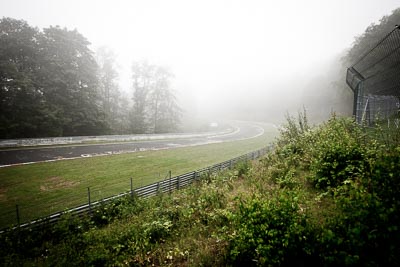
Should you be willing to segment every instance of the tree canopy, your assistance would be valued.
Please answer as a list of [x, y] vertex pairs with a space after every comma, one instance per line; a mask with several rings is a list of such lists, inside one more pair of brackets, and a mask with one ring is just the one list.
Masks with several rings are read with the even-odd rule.
[[[133, 107], [129, 109], [129, 102], [119, 89], [115, 55], [110, 49], [100, 48], [96, 55], [90, 48], [90, 42], [76, 30], [69, 30], [58, 26], [41, 29], [30, 26], [26, 21], [3, 17], [0, 21], [0, 138], [14, 138], [33, 137], [114, 134], [148, 132], [149, 118], [153, 117], [152, 124], [153, 132], [164, 132], [176, 129], [177, 120], [171, 118], [171, 108], [165, 106], [177, 107], [176, 103], [169, 87], [168, 77], [160, 74], [163, 67], [148, 65], [149, 69], [136, 68], [137, 73], [132, 75], [134, 92]], [[145, 99], [145, 106], [140, 106], [141, 97]]]
[[395, 28], [395, 26], [400, 24], [400, 8], [398, 8], [394, 10], [393, 9], [392, 14], [384, 16], [377, 24], [373, 23], [366, 28], [365, 32], [360, 35], [361, 36], [356, 37], [352, 47], [349, 50], [347, 54], [344, 59], [345, 64], [349, 66], [356, 62], [363, 54], [367, 52], [373, 48], [377, 43]]
[[145, 61], [140, 62], [134, 62], [132, 66], [133, 92], [133, 101], [131, 121], [132, 130], [138, 133], [147, 133], [145, 132], [155, 133], [170, 132], [176, 130], [180, 119], [181, 110], [177, 104], [176, 97], [171, 87], [171, 80], [173, 76], [169, 70], [163, 67], [149, 64]]

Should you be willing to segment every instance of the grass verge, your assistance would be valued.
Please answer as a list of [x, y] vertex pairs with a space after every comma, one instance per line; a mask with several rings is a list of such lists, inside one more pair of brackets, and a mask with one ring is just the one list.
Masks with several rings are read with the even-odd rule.
[[256, 138], [239, 141], [165, 150], [151, 151], [60, 161], [2, 168], [0, 170], [0, 229], [17, 223], [16, 212], [16, 204], [19, 208], [20, 222], [27, 221], [82, 204], [88, 201], [87, 188], [90, 188], [92, 202], [130, 189], [130, 178], [133, 178], [134, 187], [140, 187], [163, 179], [170, 170], [173, 176], [181, 174], [211, 165], [246, 153], [260, 148], [271, 142], [276, 135], [276, 130], [272, 128], [265, 128], [265, 134]]

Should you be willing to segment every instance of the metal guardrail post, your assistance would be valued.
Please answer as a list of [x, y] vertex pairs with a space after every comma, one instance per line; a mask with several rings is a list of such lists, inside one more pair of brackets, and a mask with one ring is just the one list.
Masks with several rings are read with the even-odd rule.
[[171, 194], [172, 186], [171, 188], [172, 184], [172, 180], [171, 182], [172, 175], [170, 170], [169, 172], [169, 191]]
[[19, 205], [16, 205], [16, 215], [18, 228], [20, 225], [20, 216], [19, 209]]
[[134, 194], [133, 187], [133, 179], [131, 176], [130, 181], [130, 194], [133, 199]]
[[87, 188], [88, 196], [88, 202], [89, 210], [91, 213], [91, 198], [90, 191], [90, 187]]

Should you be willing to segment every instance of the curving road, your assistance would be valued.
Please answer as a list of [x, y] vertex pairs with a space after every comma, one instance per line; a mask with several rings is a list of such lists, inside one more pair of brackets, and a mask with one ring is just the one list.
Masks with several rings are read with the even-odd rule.
[[256, 124], [249, 122], [235, 122], [234, 125], [238, 130], [225, 134], [217, 134], [213, 136], [199, 136], [195, 137], [147, 141], [139, 141], [118, 143], [98, 144], [75, 145], [65, 146], [54, 146], [43, 148], [17, 148], [0, 150], [0, 167], [4, 167], [12, 165], [25, 164], [29, 164], [39, 162], [78, 158], [105, 155], [128, 153], [150, 150], [168, 149], [178, 147], [194, 146], [206, 144], [240, 140], [253, 138], [264, 134], [264, 129]]

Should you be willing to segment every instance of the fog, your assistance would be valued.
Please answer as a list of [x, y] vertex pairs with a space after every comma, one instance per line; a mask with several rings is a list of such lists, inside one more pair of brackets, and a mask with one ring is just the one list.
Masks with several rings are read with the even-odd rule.
[[[179, 98], [179, 102], [187, 117], [207, 117], [264, 120], [280, 120], [285, 112], [294, 112], [303, 105], [310, 106], [310, 112], [318, 113], [318, 102], [332, 95], [331, 83], [340, 78], [340, 58], [346, 49], [350, 47], [356, 36], [362, 34], [369, 25], [398, 7], [398, 0], [337, 0], [227, 1], [209, 0], [195, 1], [160, 0], [136, 1], [26, 0], [0, 0], [0, 16], [26, 20], [29, 24], [40, 28], [56, 25], [70, 29], [75, 28], [89, 40], [94, 51], [101, 46], [107, 46], [117, 54], [120, 87], [131, 96], [130, 68], [132, 61], [144, 59], [152, 63], [168, 67], [174, 75], [174, 87]], [[316, 96], [315, 90], [322, 94]], [[334, 105], [328, 109], [336, 109]]]

